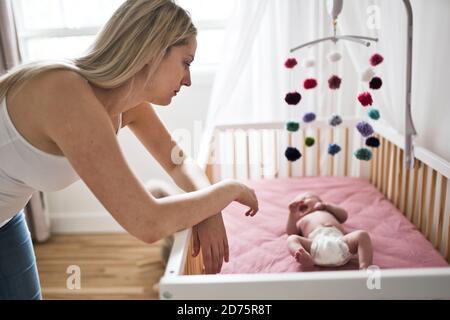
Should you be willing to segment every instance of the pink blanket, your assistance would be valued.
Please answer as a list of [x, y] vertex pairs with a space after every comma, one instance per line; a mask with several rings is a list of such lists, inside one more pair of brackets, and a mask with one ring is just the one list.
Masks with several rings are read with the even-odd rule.
[[[444, 267], [448, 267], [447, 262], [432, 245], [402, 213], [372, 185], [367, 181], [359, 178], [341, 177], [305, 177], [303, 178], [284, 178], [253, 181], [247, 183], [255, 189], [258, 198], [260, 211], [253, 217], [245, 217], [245, 207], [237, 203], [233, 203], [224, 210], [223, 217], [227, 231], [230, 250], [230, 261], [223, 266], [222, 273], [262, 273], [291, 272], [302, 271], [301, 267], [288, 252], [286, 243], [287, 235], [285, 231], [288, 203], [298, 194], [307, 190], [315, 192], [326, 202], [330, 202], [340, 205], [348, 211], [349, 217], [343, 227], [349, 232], [359, 229], [364, 229], [368, 231], [371, 237], [374, 249], [374, 264], [382, 268]], [[347, 265], [337, 268], [316, 267], [315, 270], [335, 270], [358, 269], [358, 261], [356, 256]]]

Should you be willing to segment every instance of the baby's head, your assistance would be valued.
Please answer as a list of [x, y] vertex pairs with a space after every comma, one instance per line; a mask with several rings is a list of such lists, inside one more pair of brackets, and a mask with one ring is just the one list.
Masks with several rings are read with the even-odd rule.
[[321, 198], [316, 194], [312, 192], [305, 192], [297, 196], [295, 200], [298, 204], [298, 210], [301, 211], [305, 211], [305, 210], [313, 208], [316, 203], [321, 202], [322, 202]]
[[316, 194], [312, 192], [305, 192], [301, 194], [300, 194], [298, 198], [299, 201], [311, 201], [322, 202], [321, 198]]

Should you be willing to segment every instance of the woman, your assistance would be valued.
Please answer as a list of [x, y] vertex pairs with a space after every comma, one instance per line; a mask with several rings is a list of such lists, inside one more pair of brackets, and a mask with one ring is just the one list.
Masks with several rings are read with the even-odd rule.
[[[81, 178], [118, 223], [132, 235], [148, 243], [154, 242], [182, 229], [194, 226], [197, 253], [200, 245], [205, 259], [205, 273], [219, 273], [223, 260], [228, 261], [228, 243], [220, 211], [233, 201], [237, 201], [249, 207], [246, 215], [254, 215], [258, 210], [258, 204], [254, 191], [235, 180], [225, 180], [211, 186], [201, 169], [182, 155], [182, 161], [173, 161], [170, 154], [179, 154], [180, 149], [173, 141], [150, 104], [168, 105], [182, 86], [191, 86], [189, 66], [194, 59], [196, 48], [196, 30], [186, 12], [169, 0], [127, 0], [111, 17], [86, 55], [73, 60], [56, 63], [35, 63], [21, 66], [0, 77], [0, 295], [3, 299], [40, 299], [41, 295], [34, 253], [22, 210], [35, 190], [50, 191], [62, 189]], [[129, 168], [117, 142], [116, 132], [127, 125], [179, 186], [188, 193], [156, 199], [145, 188]]]

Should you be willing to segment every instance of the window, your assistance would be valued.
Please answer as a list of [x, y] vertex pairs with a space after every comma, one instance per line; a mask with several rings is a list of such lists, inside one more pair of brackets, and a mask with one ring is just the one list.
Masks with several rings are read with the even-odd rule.
[[[17, 25], [19, 44], [22, 56], [24, 62], [46, 59], [71, 58], [82, 55], [93, 41], [95, 36], [113, 13], [125, 0], [13, 0], [14, 9]], [[193, 20], [198, 29], [198, 45], [196, 57], [193, 67], [212, 67], [220, 61], [223, 49], [224, 33], [226, 22], [236, 0], [177, 0], [178, 4], [190, 12]]]

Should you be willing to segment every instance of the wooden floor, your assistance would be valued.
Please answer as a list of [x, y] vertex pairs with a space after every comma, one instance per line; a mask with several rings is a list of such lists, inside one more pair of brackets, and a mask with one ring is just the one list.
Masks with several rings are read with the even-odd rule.
[[[46, 243], [34, 245], [44, 300], [45, 299], [158, 299], [158, 293], [154, 289], [154, 285], [158, 283], [165, 270], [160, 257], [160, 243], [148, 245], [127, 234], [116, 233], [114, 234], [92, 235], [54, 235]], [[69, 280], [73, 273], [66, 273], [70, 265], [78, 266], [81, 274], [80, 281], [81, 289], [67, 289], [67, 279], [71, 285], [75, 282]]]

